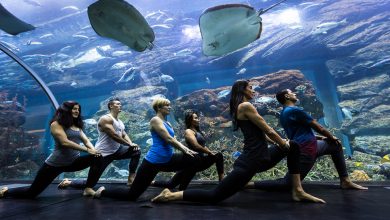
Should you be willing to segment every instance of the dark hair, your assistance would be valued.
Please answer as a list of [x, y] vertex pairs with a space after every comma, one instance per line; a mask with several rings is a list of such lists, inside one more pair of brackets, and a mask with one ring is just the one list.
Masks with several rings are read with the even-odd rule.
[[108, 109], [111, 110], [110, 107], [110, 105], [113, 105], [114, 101], [119, 101], [120, 103], [120, 99], [116, 97], [112, 97], [114, 98], [110, 98], [107, 105]]
[[[61, 104], [61, 105], [56, 111], [51, 121], [50, 120], [50, 124], [56, 121], [62, 126], [66, 129], [70, 128], [73, 124], [74, 125], [82, 130], [84, 125], [81, 115], [81, 106], [78, 102], [74, 101], [66, 101]], [[79, 107], [79, 115], [77, 118], [73, 118], [72, 114], [72, 110], [74, 106], [75, 106], [78, 105]]]
[[[185, 113], [185, 125], [188, 130], [192, 125], [193, 117], [194, 113], [195, 114], [199, 116], [198, 112], [193, 110], [187, 110]], [[200, 132], [200, 130], [199, 126], [194, 128], [199, 132]]]
[[249, 80], [237, 80], [233, 85], [231, 90], [230, 105], [230, 115], [232, 118], [233, 125], [233, 129], [234, 131], [238, 129], [237, 124], [237, 115], [238, 105], [242, 103], [243, 101], [244, 96], [244, 92], [249, 83]]
[[283, 105], [284, 105], [287, 100], [285, 95], [288, 94], [289, 90], [288, 92], [288, 89], [283, 89], [285, 90], [282, 90], [276, 93], [276, 98], [279, 103]]

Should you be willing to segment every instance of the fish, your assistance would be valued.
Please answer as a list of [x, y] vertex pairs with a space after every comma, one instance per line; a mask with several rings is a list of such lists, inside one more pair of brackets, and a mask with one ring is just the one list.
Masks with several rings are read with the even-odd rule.
[[207, 9], [202, 13], [199, 19], [199, 25], [202, 37], [202, 50], [204, 55], [209, 56], [221, 56], [235, 51], [259, 39], [262, 31], [262, 20], [260, 16], [286, 0], [282, 0], [264, 10], [263, 9], [257, 10], [250, 6], [243, 4], [228, 4], [215, 6]]
[[370, 68], [381, 66], [388, 64], [390, 64], [390, 58], [386, 58], [384, 59], [383, 59], [377, 62], [370, 66]]
[[390, 163], [390, 155], [388, 154], [384, 156], [383, 157], [380, 162], [381, 163]]
[[85, 124], [93, 126], [93, 125], [97, 125], [97, 121], [95, 119], [91, 118], [92, 119], [87, 119], [83, 120]]
[[28, 40], [26, 44], [27, 45], [42, 45], [42, 42], [36, 41], [34, 41]]
[[174, 26], [167, 24], [155, 24], [157, 25], [152, 25], [151, 28], [159, 28], [170, 29]]
[[223, 90], [218, 93], [217, 96], [219, 99], [222, 98], [223, 98], [230, 94], [230, 90], [228, 89], [224, 90]]
[[334, 28], [338, 27], [340, 25], [346, 24], [348, 20], [344, 19], [342, 21], [336, 22], [331, 22], [321, 23], [320, 25], [316, 26], [314, 30], [313, 29], [312, 34], [327, 34], [327, 31]]
[[239, 70], [240, 71], [235, 74], [237, 75], [244, 74], [246, 72], [246, 68], [243, 68]]
[[23, 0], [24, 2], [28, 4], [33, 6], [40, 7], [42, 6], [40, 2], [32, 0]]
[[153, 30], [139, 11], [135, 7], [123, 0], [100, 0], [88, 6], [88, 16], [92, 27], [98, 35], [116, 40], [139, 52], [145, 51], [147, 49], [152, 49], [155, 36]]
[[132, 67], [128, 69], [122, 74], [122, 75], [118, 81], [115, 83], [117, 84], [121, 82], [127, 82], [134, 79], [134, 78], [136, 74], [136, 70], [140, 69], [136, 67]]
[[35, 29], [35, 27], [34, 26], [23, 21], [18, 18], [11, 13], [0, 3], [0, 29], [1, 29], [7, 33], [12, 35], [16, 35], [20, 33], [30, 31]]
[[206, 78], [206, 83], [210, 85], [211, 81], [210, 80], [207, 76]]
[[114, 70], [122, 69], [128, 66], [129, 65], [130, 65], [129, 63], [125, 62], [120, 62], [116, 63], [109, 69]]
[[357, 167], [359, 167], [363, 165], [363, 162], [354, 162], [354, 165]]
[[258, 103], [271, 103], [277, 101], [275, 100], [277, 99], [266, 96], [262, 96], [260, 97], [255, 99], [255, 102]]
[[349, 120], [352, 120], [352, 114], [350, 110], [344, 107], [342, 108], [341, 109], [341, 110], [345, 118]]
[[66, 6], [60, 9], [62, 11], [66, 10], [70, 10], [79, 11], [80, 9], [76, 6], [75, 6], [69, 5], [71, 6]]
[[47, 33], [49, 34], [45, 34], [39, 37], [39, 39], [48, 38], [53, 37], [53, 34], [51, 33]]
[[172, 55], [177, 56], [186, 56], [191, 54], [193, 52], [189, 49], [185, 49], [181, 50], [177, 52], [176, 52]]
[[148, 138], [150, 139], [146, 140], [146, 144], [150, 146], [151, 144], [152, 146], [153, 142], [152, 138]]
[[130, 55], [133, 53], [130, 51], [114, 51], [111, 55], [115, 57], [120, 56], [126, 55]]
[[169, 75], [162, 74], [160, 77], [162, 81], [166, 83], [171, 82], [172, 82], [175, 80]]
[[85, 40], [84, 39], [88, 40], [90, 38], [84, 35], [77, 34], [73, 34], [72, 37], [81, 39]]
[[262, 22], [255, 9], [249, 6], [241, 4], [229, 4], [225, 5], [217, 6], [208, 9], [202, 14], [199, 20], [199, 24], [202, 38], [202, 50], [204, 55], [209, 56], [221, 56], [239, 49], [260, 38], [262, 30]]
[[175, 20], [172, 18], [168, 18], [164, 20], [163, 23], [165, 23]]
[[237, 151], [236, 151], [232, 153], [232, 157], [234, 158], [238, 158], [241, 154], [241, 152]]

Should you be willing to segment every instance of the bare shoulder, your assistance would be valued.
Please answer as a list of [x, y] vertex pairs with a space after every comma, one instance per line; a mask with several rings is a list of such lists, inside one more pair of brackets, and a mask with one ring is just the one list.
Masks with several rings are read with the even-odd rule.
[[194, 131], [190, 129], [186, 129], [185, 131], [185, 135], [193, 135], [196, 133]]
[[153, 117], [150, 121], [150, 125], [151, 124], [161, 123], [163, 121], [158, 117], [157, 116]]
[[104, 115], [100, 118], [99, 123], [99, 124], [104, 123], [113, 123], [113, 121], [112, 117], [111, 117], [107, 115]]
[[62, 127], [58, 122], [59, 121], [55, 121], [51, 123], [50, 126], [51, 128], [55, 128]]
[[238, 109], [242, 111], [242, 110], [246, 111], [244, 110], [250, 110], [254, 109], [254, 107], [252, 103], [248, 102], [244, 102], [240, 104], [239, 103]]

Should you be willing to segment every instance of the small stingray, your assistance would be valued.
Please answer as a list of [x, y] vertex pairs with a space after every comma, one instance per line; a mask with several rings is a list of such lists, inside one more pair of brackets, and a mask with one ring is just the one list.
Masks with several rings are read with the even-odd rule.
[[199, 20], [199, 24], [202, 36], [203, 42], [202, 46], [203, 52], [206, 56], [220, 56], [234, 51], [245, 46], [254, 41], [260, 38], [262, 30], [262, 20], [260, 16], [272, 8], [287, 0], [283, 0], [264, 10], [261, 9], [257, 11], [253, 8], [247, 5], [241, 4], [231, 4], [221, 5], [206, 9], [202, 14]]
[[125, 1], [121, 0], [100, 0], [88, 6], [88, 14], [91, 25], [97, 34], [101, 36], [111, 38], [119, 41], [123, 43], [136, 51], [141, 52], [148, 48], [151, 49], [153, 46], [152, 42], [154, 41], [155, 37], [154, 32], [145, 19], [137, 9]]
[[17, 34], [35, 29], [35, 27], [30, 24], [26, 23], [22, 21], [12, 14], [0, 4], [0, 29], [1, 29], [9, 34], [13, 35], [17, 35]]

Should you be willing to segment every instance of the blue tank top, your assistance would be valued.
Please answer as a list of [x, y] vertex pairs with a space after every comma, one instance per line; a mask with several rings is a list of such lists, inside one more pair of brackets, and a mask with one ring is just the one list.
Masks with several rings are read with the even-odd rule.
[[[170, 160], [173, 154], [173, 147], [165, 141], [153, 130], [151, 130], [151, 132], [153, 143], [146, 155], [145, 158], [147, 161], [153, 164], [166, 163]], [[167, 122], [163, 121], [163, 123], [165, 127], [170, 135], [170, 136], [174, 137], [174, 132], [173, 128], [168, 125]]]

